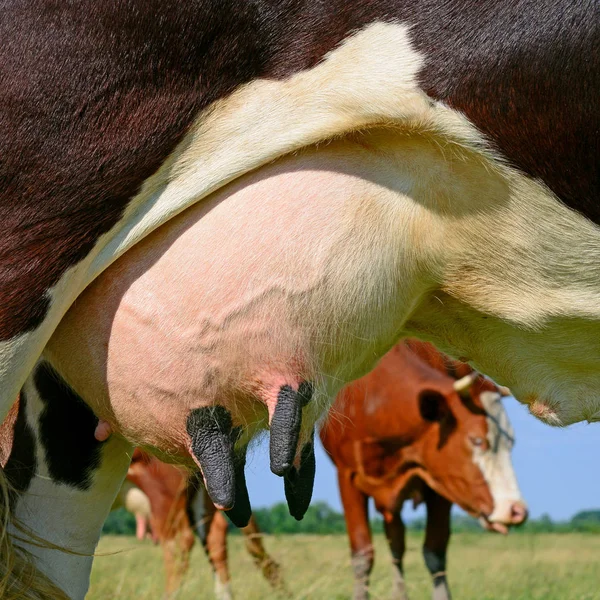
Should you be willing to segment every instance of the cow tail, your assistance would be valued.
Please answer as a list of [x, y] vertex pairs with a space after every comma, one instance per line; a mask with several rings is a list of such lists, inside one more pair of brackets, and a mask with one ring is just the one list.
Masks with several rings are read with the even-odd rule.
[[24, 549], [13, 543], [13, 532], [21, 532], [26, 533], [23, 527], [17, 521], [11, 513], [11, 499], [15, 493], [3, 469], [0, 466], [0, 599], [5, 600], [69, 600], [68, 596], [35, 567], [33, 556]]

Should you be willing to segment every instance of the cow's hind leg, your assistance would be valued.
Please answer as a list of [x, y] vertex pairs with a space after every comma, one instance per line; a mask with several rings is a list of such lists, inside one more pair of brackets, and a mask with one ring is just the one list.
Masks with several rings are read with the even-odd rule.
[[166, 598], [175, 597], [181, 585], [183, 578], [189, 567], [189, 556], [194, 543], [193, 536], [189, 528], [182, 528], [161, 541], [165, 566], [166, 582]]
[[[14, 513], [15, 504], [20, 494], [26, 490], [35, 474], [35, 457], [32, 451], [33, 437], [32, 432], [26, 421], [24, 403], [17, 400], [4, 421], [0, 426], [0, 510], [2, 515], [0, 525], [0, 598], [7, 600], [69, 600], [65, 593], [34, 565], [35, 558], [14, 542], [12, 533], [17, 532], [24, 526], [19, 522]], [[19, 441], [19, 451], [13, 452], [13, 441], [16, 437]]]
[[405, 527], [400, 516], [399, 512], [386, 512], [384, 514], [384, 524], [387, 540], [390, 548], [394, 570], [394, 585], [393, 598], [400, 600], [408, 600], [408, 595], [404, 579], [403, 570], [403, 558], [405, 550]]
[[280, 565], [269, 555], [264, 547], [261, 532], [253, 515], [248, 525], [242, 531], [245, 537], [246, 549], [252, 557], [256, 565], [262, 572], [264, 577], [274, 589], [287, 594], [283, 580]]
[[232, 600], [232, 596], [227, 557], [227, 521], [215, 507], [203, 485], [201, 476], [199, 474], [190, 481], [188, 491], [188, 514], [193, 530], [199, 538], [213, 569], [215, 581], [215, 597], [219, 600]]
[[215, 595], [218, 600], [232, 600], [232, 595], [230, 581], [230, 575], [228, 565], [227, 538], [228, 523], [224, 516], [220, 511], [216, 511], [208, 529], [207, 540], [207, 548], [210, 560], [215, 573]]
[[163, 551], [166, 576], [166, 598], [174, 597], [181, 586], [182, 581], [189, 567], [189, 560], [191, 551], [194, 544], [194, 537], [187, 514], [183, 510], [187, 501], [185, 494], [186, 490], [180, 490], [168, 509], [167, 517], [164, 524], [164, 528], [159, 535]]
[[450, 512], [452, 503], [427, 487], [425, 494], [425, 499], [427, 510], [426, 534], [423, 549], [423, 554], [426, 565], [433, 579], [433, 586], [432, 600], [450, 600], [451, 596], [446, 575], [446, 555], [450, 537]]
[[[127, 471], [131, 454], [131, 445], [115, 435], [101, 443], [93, 436], [99, 420], [46, 362], [40, 362], [26, 382], [20, 396], [18, 415], [11, 428], [10, 453], [4, 470], [15, 491], [11, 499], [12, 509], [19, 524], [12, 532], [17, 544], [31, 554], [40, 570], [72, 600], [83, 600], [88, 588], [93, 556], [103, 525]], [[61, 598], [66, 597], [48, 588], [40, 595], [33, 594], [41, 587], [22, 577], [21, 586], [32, 591], [19, 593], [16, 589], [3, 591], [2, 598]]]
[[369, 596], [368, 590], [370, 574], [372, 570], [374, 559], [374, 551], [368, 519], [368, 498], [359, 490], [353, 484], [350, 473], [340, 469], [338, 473], [340, 492], [351, 547], [352, 565], [355, 582], [353, 599], [358, 600], [368, 600]]

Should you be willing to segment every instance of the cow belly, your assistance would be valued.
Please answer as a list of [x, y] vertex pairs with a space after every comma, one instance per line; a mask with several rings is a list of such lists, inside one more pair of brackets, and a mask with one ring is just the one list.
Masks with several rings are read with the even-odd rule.
[[[392, 302], [383, 306], [380, 285], [390, 285], [397, 270], [397, 252], [378, 228], [364, 225], [387, 222], [392, 230], [401, 201], [390, 202], [391, 191], [375, 181], [382, 162], [368, 150], [348, 140], [317, 152], [290, 158], [246, 178], [179, 216], [136, 246], [94, 282], [70, 310], [48, 346], [47, 356], [101, 417], [135, 443], [180, 453], [187, 449], [186, 418], [192, 409], [217, 404], [228, 406], [235, 424], [249, 425], [248, 435], [265, 425], [276, 404], [278, 391], [286, 384], [296, 388], [304, 381], [311, 382], [317, 398], [331, 398], [342, 383], [365, 373], [395, 340], [403, 315]], [[304, 433], [306, 437], [326, 403], [312, 402]]]

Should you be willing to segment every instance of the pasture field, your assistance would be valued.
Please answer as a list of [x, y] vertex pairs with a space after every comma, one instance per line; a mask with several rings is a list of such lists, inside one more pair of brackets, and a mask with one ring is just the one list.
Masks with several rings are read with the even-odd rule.
[[[449, 557], [449, 581], [456, 600], [600, 600], [600, 535], [586, 534], [544, 534], [514, 533], [505, 538], [493, 534], [459, 533], [453, 537]], [[351, 598], [352, 582], [348, 547], [345, 535], [283, 535], [279, 536], [265, 536], [267, 549], [283, 566], [285, 579], [294, 600], [339, 600]], [[87, 600], [160, 600], [163, 595], [163, 568], [160, 548], [128, 536], [104, 536], [99, 545], [98, 553], [119, 553], [96, 558]], [[272, 592], [246, 553], [241, 536], [232, 536], [228, 539], [233, 591], [237, 600], [262, 600], [283, 598]], [[421, 560], [421, 534], [409, 533], [407, 541], [405, 573], [411, 600], [430, 600], [430, 579]], [[197, 543], [192, 554], [191, 569], [176, 600], [212, 600], [212, 574], [202, 550]], [[372, 600], [390, 598], [392, 580], [389, 553], [383, 535], [376, 535], [376, 564], [372, 578]]]

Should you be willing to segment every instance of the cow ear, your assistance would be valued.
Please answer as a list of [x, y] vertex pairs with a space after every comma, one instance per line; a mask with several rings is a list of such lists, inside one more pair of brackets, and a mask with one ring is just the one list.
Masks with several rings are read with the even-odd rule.
[[419, 392], [419, 407], [420, 413], [423, 419], [429, 422], [440, 422], [448, 413], [448, 406], [445, 396], [441, 393], [435, 390], [426, 389]]

